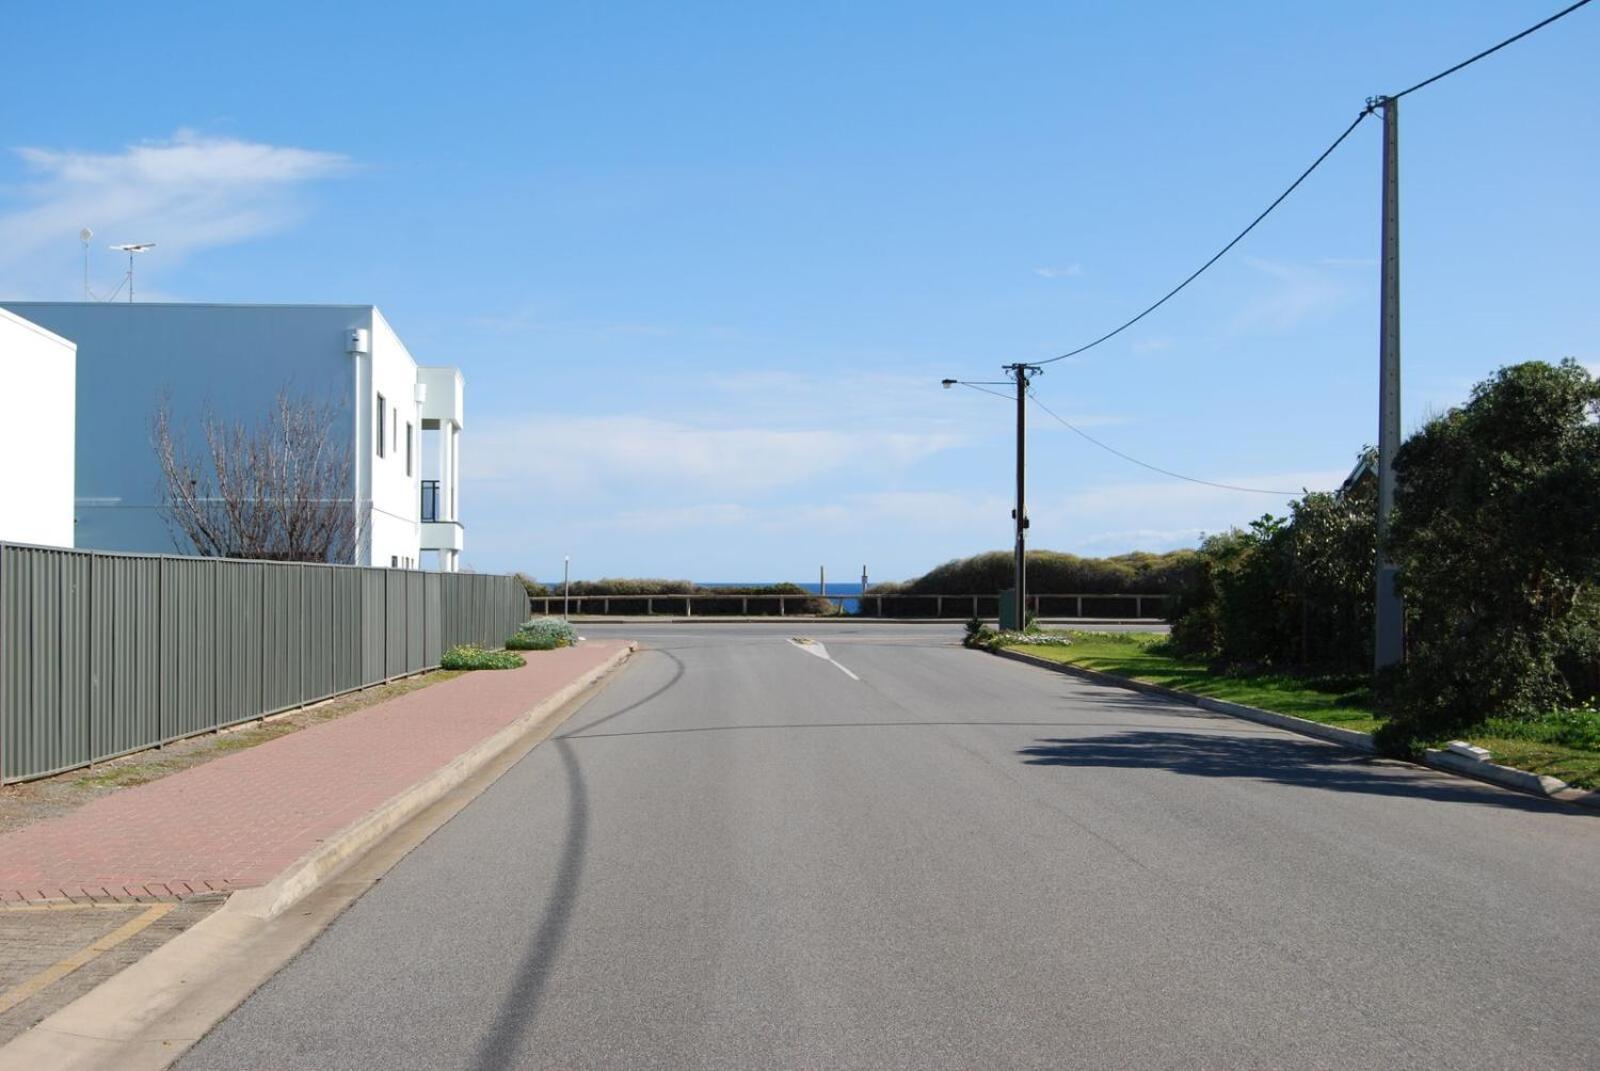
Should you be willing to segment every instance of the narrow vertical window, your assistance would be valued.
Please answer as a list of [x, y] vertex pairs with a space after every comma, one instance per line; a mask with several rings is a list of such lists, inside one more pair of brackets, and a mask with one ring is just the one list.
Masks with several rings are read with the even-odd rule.
[[413, 476], [413, 424], [408, 421], [406, 425], [405, 448], [405, 470], [407, 477]]
[[376, 434], [375, 439], [377, 456], [381, 458], [385, 455], [386, 429], [387, 406], [383, 395], [378, 393], [376, 399]]

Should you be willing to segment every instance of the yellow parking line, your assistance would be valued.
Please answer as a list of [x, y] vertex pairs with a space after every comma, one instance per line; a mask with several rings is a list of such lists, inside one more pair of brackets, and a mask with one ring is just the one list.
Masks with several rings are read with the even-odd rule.
[[157, 903], [150, 906], [137, 917], [29, 979], [0, 995], [0, 1016], [47, 987], [137, 934], [172, 910], [177, 905], [173, 903]]

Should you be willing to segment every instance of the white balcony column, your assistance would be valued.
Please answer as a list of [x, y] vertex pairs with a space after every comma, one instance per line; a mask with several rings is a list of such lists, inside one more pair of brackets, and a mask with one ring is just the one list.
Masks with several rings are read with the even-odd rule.
[[452, 423], [449, 433], [450, 445], [450, 470], [448, 490], [449, 502], [449, 516], [452, 521], [459, 521], [457, 505], [457, 491], [459, 475], [459, 439], [460, 429], [458, 425]]
[[437, 433], [438, 466], [436, 471], [438, 482], [438, 492], [436, 498], [436, 519], [442, 521], [454, 519], [446, 488], [451, 484], [450, 448], [451, 424], [447, 421], [440, 421]]

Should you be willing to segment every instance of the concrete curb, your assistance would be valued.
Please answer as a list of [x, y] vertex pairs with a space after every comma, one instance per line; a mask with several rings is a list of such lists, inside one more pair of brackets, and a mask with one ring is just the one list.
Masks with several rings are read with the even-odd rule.
[[[333, 836], [264, 886], [235, 893], [214, 913], [0, 1048], [0, 1071], [81, 1071], [107, 1067], [157, 1070], [166, 1068], [311, 940], [370, 884], [360, 883], [336, 903], [317, 903], [317, 894], [338, 886], [342, 877], [390, 835], [531, 738], [542, 739], [560, 723], [554, 718], [571, 702], [622, 665], [638, 647], [630, 642], [599, 666], [589, 670], [508, 725]], [[308, 904], [307, 911], [287, 914], [288, 908]]]
[[263, 920], [273, 918], [349, 862], [513, 745], [536, 724], [623, 663], [637, 647], [630, 643], [601, 665], [583, 674], [511, 723], [330, 838], [265, 885], [236, 892], [230, 898], [229, 906], [239, 902], [240, 909]]
[[[1331, 742], [1351, 750], [1369, 754], [1378, 753], [1370, 734], [1203, 696], [1197, 694], [1038, 657], [1008, 648], [991, 652], [1005, 658], [1085, 679], [1099, 684], [1141, 692]], [[1420, 765], [1525, 793], [1600, 811], [1600, 792], [1572, 787], [1562, 780], [1467, 757], [1444, 750], [1427, 749]]]

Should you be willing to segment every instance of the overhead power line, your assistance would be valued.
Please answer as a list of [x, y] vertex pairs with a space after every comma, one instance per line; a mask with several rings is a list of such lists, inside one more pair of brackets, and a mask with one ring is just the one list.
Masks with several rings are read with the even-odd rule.
[[1152, 304], [1119, 326], [1094, 340], [1062, 354], [1037, 363], [1046, 364], [1074, 357], [1111, 339], [1134, 325], [1163, 305], [1190, 284], [1231, 250], [1299, 187], [1356, 128], [1371, 113], [1369, 109], [1361, 112], [1350, 124], [1296, 179], [1253, 220], [1214, 255], [1187, 277]]
[[[1241, 486], [1211, 481], [1175, 472], [1149, 463], [1125, 453], [1094, 437], [1053, 411], [1041, 401], [1033, 391], [1029, 390], [1028, 397], [1038, 408], [1070, 430], [1094, 445], [1124, 460], [1154, 472], [1184, 481], [1226, 490], [1294, 497], [1304, 493], [1304, 491], [1293, 492]], [[1009, 403], [1015, 401], [1012, 397], [977, 383], [956, 379], [956, 384], [993, 396]]]
[[[1087, 343], [1054, 357], [1036, 363], [1047, 364], [1077, 356], [1110, 340], [1136, 324], [1180, 292], [1229, 252], [1298, 188], [1349, 136], [1386, 98], [1375, 96], [1355, 119], [1292, 183], [1240, 232], [1201, 266], [1153, 303], [1114, 329]], [[1388, 98], [1398, 99], [1443, 79], [1516, 42], [1588, 4], [1592, 0], [1577, 0], [1577, 2], [1510, 37]]]
[[1126, 461], [1154, 472], [1183, 481], [1226, 490], [1293, 497], [1301, 495], [1304, 491], [1285, 491], [1242, 486], [1207, 480], [1172, 471], [1141, 460], [1111, 446], [1092, 436], [1056, 413], [1043, 403], [1033, 392], [1029, 390], [1029, 397], [1037, 407], [1067, 428], [1094, 445]]
[[1392, 99], [1399, 99], [1461, 70], [1556, 21], [1589, 3], [1591, 0], [1577, 0], [1579, 1], [1516, 34], [1406, 89], [1391, 95]]

